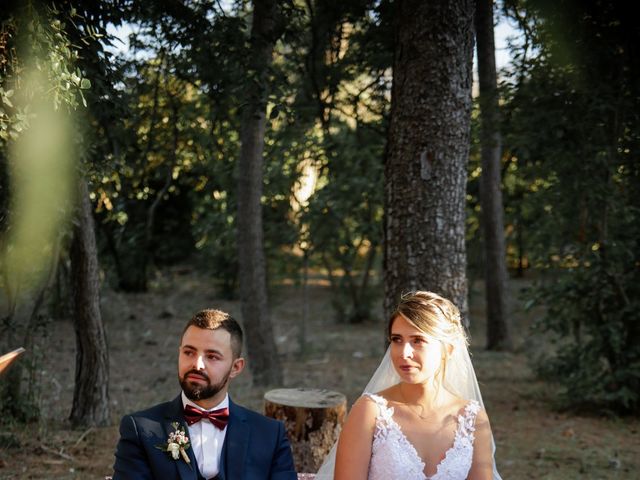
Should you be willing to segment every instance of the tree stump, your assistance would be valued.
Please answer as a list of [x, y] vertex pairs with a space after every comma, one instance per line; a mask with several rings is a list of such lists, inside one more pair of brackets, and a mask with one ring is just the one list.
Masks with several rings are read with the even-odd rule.
[[289, 438], [291, 442], [295, 465], [298, 472], [316, 472], [338, 437], [346, 414], [347, 405], [345, 396], [339, 392], [317, 389], [299, 388], [295, 389], [278, 389], [269, 391], [264, 395], [265, 403], [265, 415], [283, 421]]

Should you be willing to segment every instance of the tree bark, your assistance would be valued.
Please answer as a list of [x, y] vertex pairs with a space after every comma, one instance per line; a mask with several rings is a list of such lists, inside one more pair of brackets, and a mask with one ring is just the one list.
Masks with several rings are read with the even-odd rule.
[[480, 132], [482, 173], [480, 195], [482, 210], [482, 222], [484, 241], [484, 256], [487, 327], [487, 349], [492, 350], [511, 350], [512, 344], [507, 309], [507, 282], [506, 253], [504, 233], [503, 204], [501, 186], [501, 140], [494, 37], [493, 0], [477, 0], [475, 21], [476, 31], [479, 80], [481, 128]]
[[466, 187], [470, 132], [474, 2], [470, 0], [447, 0], [431, 1], [413, 0], [397, 2], [397, 16], [390, 130], [385, 165], [385, 248], [384, 252], [385, 314], [390, 314], [402, 292], [414, 289], [432, 290], [452, 300], [459, 308], [467, 322], [467, 294], [465, 228]]
[[280, 384], [282, 377], [268, 307], [267, 285], [261, 198], [263, 189], [263, 152], [266, 123], [267, 73], [272, 61], [273, 50], [277, 36], [277, 2], [273, 0], [255, 0], [251, 33], [251, 54], [249, 71], [247, 77], [246, 100], [242, 115], [241, 144], [238, 171], [237, 245], [239, 250], [239, 279], [242, 317], [247, 335], [247, 346], [254, 383], [260, 385]]
[[109, 401], [108, 390], [109, 374], [108, 351], [106, 337], [101, 318], [99, 288], [99, 268], [92, 211], [87, 185], [84, 180], [79, 180], [79, 208], [70, 251], [72, 284], [74, 307], [74, 325], [76, 336], [76, 366], [73, 404], [70, 419], [74, 426], [97, 426], [109, 424]]

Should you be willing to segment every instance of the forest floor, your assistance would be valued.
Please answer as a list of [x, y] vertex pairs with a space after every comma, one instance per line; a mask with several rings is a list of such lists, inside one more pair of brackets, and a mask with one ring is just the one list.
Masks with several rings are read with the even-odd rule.
[[[43, 358], [35, 381], [43, 420], [27, 425], [10, 424], [0, 427], [0, 479], [101, 479], [112, 473], [113, 454], [118, 438], [118, 422], [122, 415], [175, 397], [179, 391], [177, 381], [177, 346], [184, 323], [200, 308], [214, 307], [227, 311], [240, 318], [239, 302], [218, 299], [212, 281], [187, 266], [158, 272], [149, 292], [144, 294], [124, 294], [105, 289], [102, 295], [103, 317], [109, 341], [111, 426], [84, 430], [71, 429], [67, 421], [72, 401], [75, 354], [75, 334], [70, 320], [52, 321], [45, 335], [38, 339], [37, 353]], [[518, 347], [515, 353], [493, 353], [484, 350], [484, 315], [482, 286], [474, 283], [470, 303], [473, 359], [496, 440], [498, 468], [504, 479], [640, 479], [640, 419], [597, 416], [580, 416], [555, 410], [556, 387], [536, 379], [526, 357], [538, 347], [528, 335], [528, 327], [535, 313], [523, 311], [517, 293], [528, 283], [516, 279], [511, 283], [513, 302], [511, 307]], [[306, 309], [301, 286], [281, 285], [273, 288], [271, 295], [271, 314], [284, 375], [284, 384], [273, 387], [312, 387], [339, 391], [347, 395], [350, 404], [357, 398], [379, 360], [383, 346], [383, 320], [379, 318], [356, 326], [337, 322], [332, 310], [329, 288], [319, 280], [308, 288], [308, 341], [305, 348], [300, 349], [299, 326]], [[263, 407], [264, 389], [252, 387], [250, 371], [246, 371], [232, 383], [231, 393], [235, 401], [260, 411]]]

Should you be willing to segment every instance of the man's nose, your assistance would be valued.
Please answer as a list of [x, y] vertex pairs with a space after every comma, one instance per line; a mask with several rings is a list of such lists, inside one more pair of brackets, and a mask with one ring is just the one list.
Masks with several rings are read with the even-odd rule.
[[411, 358], [413, 355], [413, 349], [410, 343], [409, 344], [408, 342], [403, 345], [403, 358]]
[[200, 355], [198, 355], [196, 359], [196, 368], [199, 370], [204, 370], [204, 364], [203, 357]]

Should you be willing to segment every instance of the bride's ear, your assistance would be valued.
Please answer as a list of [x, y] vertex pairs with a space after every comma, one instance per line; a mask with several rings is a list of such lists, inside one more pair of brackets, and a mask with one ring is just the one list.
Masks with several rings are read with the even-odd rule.
[[444, 345], [447, 358], [447, 359], [451, 357], [452, 354], [454, 349], [454, 345], [449, 343], [445, 343]]
[[441, 348], [441, 360], [443, 364], [447, 364], [446, 363], [450, 358], [453, 352], [454, 347], [452, 344], [442, 341], [440, 342]]

